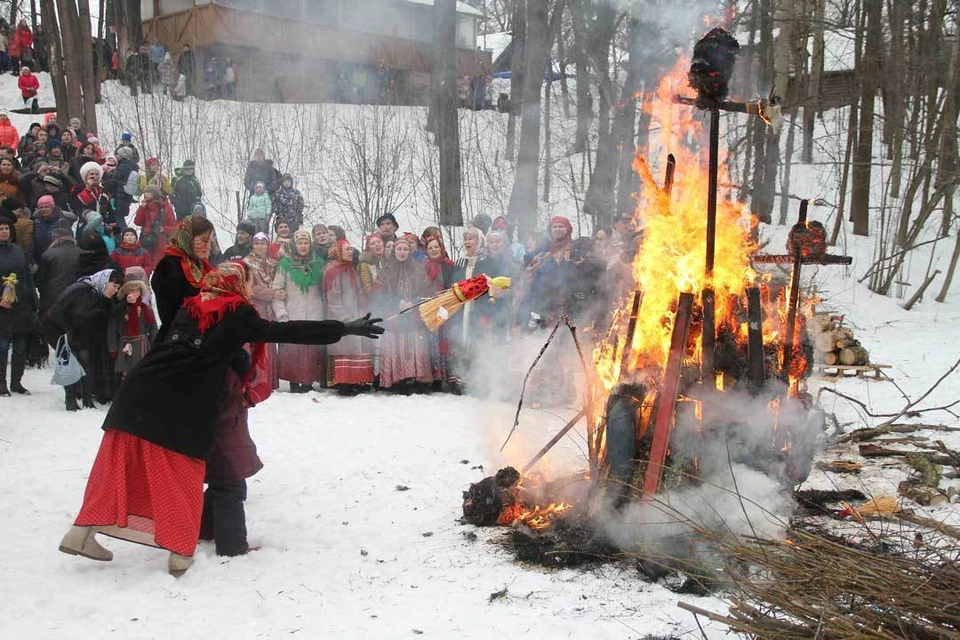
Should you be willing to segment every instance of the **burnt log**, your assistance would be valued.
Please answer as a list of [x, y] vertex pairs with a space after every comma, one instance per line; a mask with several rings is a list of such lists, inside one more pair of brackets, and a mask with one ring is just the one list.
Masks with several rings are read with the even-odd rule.
[[463, 492], [463, 519], [468, 523], [478, 526], [493, 526], [497, 524], [501, 514], [506, 508], [517, 503], [517, 497], [519, 489], [520, 474], [514, 467], [507, 467], [497, 472], [495, 476], [485, 478], [479, 482], [471, 484], [467, 490]]

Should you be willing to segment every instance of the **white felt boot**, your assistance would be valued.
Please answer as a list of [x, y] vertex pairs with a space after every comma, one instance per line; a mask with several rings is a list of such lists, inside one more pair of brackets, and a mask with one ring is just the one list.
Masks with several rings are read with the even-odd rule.
[[193, 558], [171, 552], [168, 561], [168, 570], [171, 575], [175, 577], [180, 577], [188, 570], [193, 563]]
[[92, 527], [84, 527], [73, 525], [62, 540], [59, 547], [59, 551], [72, 555], [77, 555], [99, 561], [110, 561], [114, 558], [112, 552], [100, 545], [95, 538], [96, 529]]

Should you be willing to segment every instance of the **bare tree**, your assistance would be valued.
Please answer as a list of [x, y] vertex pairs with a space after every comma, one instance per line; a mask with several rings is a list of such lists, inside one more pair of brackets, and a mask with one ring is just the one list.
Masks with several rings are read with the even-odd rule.
[[852, 173], [851, 215], [854, 235], [867, 236], [870, 229], [870, 190], [872, 167], [873, 135], [876, 93], [880, 82], [880, 64], [883, 53], [882, 14], [883, 6], [881, 2], [863, 2], [865, 15], [865, 44], [861, 68], [858, 73], [860, 85], [860, 110], [857, 143], [854, 151]]
[[436, 0], [435, 5], [436, 44], [433, 68], [437, 120], [436, 132], [439, 151], [440, 189], [440, 223], [444, 225], [463, 225], [461, 197], [461, 165], [457, 94], [456, 61], [456, 0]]

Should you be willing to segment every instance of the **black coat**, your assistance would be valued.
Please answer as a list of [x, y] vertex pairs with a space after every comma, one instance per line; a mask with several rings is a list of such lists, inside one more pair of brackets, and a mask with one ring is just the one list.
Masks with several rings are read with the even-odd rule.
[[243, 305], [235, 310], [226, 312], [220, 322], [201, 336], [196, 321], [182, 310], [173, 322], [167, 340], [157, 346], [124, 378], [102, 428], [123, 431], [173, 451], [195, 458], [206, 459], [212, 451], [217, 430], [222, 388], [235, 351], [247, 343], [286, 343], [320, 345], [337, 342], [344, 335], [344, 324], [336, 321], [293, 321], [282, 323], [269, 322], [260, 318], [253, 306]]
[[[37, 304], [36, 294], [29, 267], [29, 262], [25, 251], [12, 241], [0, 242], [0, 279], [6, 277], [12, 273], [16, 274], [18, 282], [16, 286], [17, 299], [13, 304], [11, 309], [0, 308], [0, 337], [5, 338], [15, 334], [29, 334], [38, 328], [36, 312]], [[0, 281], [0, 293], [4, 286]]]
[[99, 232], [91, 228], [81, 233], [78, 243], [80, 254], [77, 266], [77, 277], [87, 277], [107, 268], [117, 268], [116, 264], [112, 261], [105, 242]]
[[254, 192], [255, 186], [257, 182], [263, 182], [267, 191], [272, 193], [276, 188], [279, 183], [281, 176], [280, 172], [273, 166], [273, 160], [267, 159], [261, 162], [254, 160], [249, 163], [245, 174], [244, 183], [250, 195]]
[[56, 342], [52, 338], [54, 333], [60, 334], [67, 333], [72, 351], [85, 351], [97, 346], [106, 339], [107, 324], [112, 308], [112, 301], [84, 282], [76, 282], [69, 286], [44, 315], [45, 331], [49, 342]]
[[39, 291], [39, 308], [41, 312], [46, 312], [71, 284], [75, 283], [79, 277], [78, 272], [81, 251], [76, 242], [68, 237], [55, 243], [39, 257], [36, 278]]
[[249, 255], [252, 250], [252, 245], [245, 245], [235, 244], [227, 249], [223, 254], [222, 261], [236, 260], [243, 260]]
[[185, 300], [198, 294], [199, 290], [191, 285], [183, 272], [180, 258], [176, 256], [165, 256], [155, 265], [151, 280], [151, 284], [154, 291], [156, 307], [158, 312], [161, 325], [156, 338], [158, 343], [165, 341], [170, 326]]
[[104, 187], [111, 193], [118, 204], [132, 204], [134, 200], [133, 196], [126, 192], [124, 188], [129, 178], [130, 174], [134, 171], [139, 171], [139, 167], [136, 163], [124, 159], [120, 159], [115, 170], [113, 172], [111, 178], [104, 180]]
[[258, 455], [256, 446], [250, 435], [248, 425], [248, 413], [243, 394], [243, 382], [241, 376], [234, 370], [236, 365], [227, 368], [221, 392], [214, 448], [207, 460], [206, 475], [206, 483], [220, 483], [249, 478], [263, 468], [263, 464]]
[[33, 217], [34, 223], [34, 260], [38, 262], [43, 253], [49, 248], [53, 241], [53, 232], [55, 228], [62, 226], [69, 229], [70, 225], [68, 221], [64, 219], [62, 213], [59, 208], [54, 208], [50, 218], [45, 218], [37, 214]]

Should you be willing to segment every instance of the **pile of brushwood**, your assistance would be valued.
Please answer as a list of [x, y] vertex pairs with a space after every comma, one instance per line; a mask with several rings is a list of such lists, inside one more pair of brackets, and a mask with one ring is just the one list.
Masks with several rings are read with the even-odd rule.
[[928, 545], [919, 536], [909, 549], [891, 553], [878, 553], [849, 545], [838, 539], [793, 529], [785, 541], [736, 541], [720, 542], [727, 566], [729, 615], [719, 615], [682, 602], [681, 607], [727, 625], [733, 630], [753, 638], [797, 640], [811, 638], [844, 640], [883, 639], [908, 639], [913, 640], [960, 639], [960, 565], [957, 561], [959, 548]]

